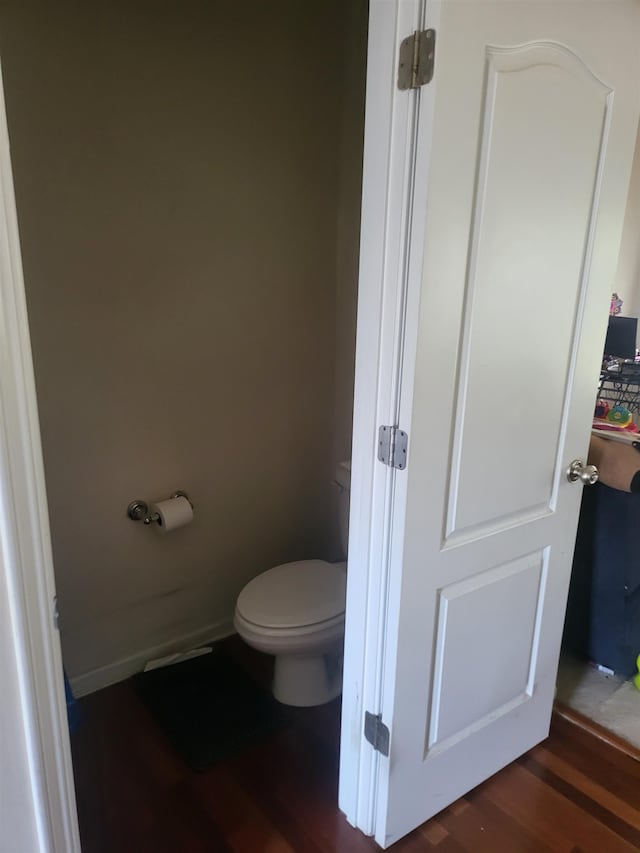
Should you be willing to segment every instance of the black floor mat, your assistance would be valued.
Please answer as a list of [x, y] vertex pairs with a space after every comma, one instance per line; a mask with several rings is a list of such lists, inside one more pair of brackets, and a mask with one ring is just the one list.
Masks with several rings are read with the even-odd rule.
[[183, 662], [134, 676], [133, 681], [137, 693], [177, 750], [192, 769], [200, 771], [225, 758], [238, 752], [257, 738], [270, 731], [282, 721], [278, 704], [271, 695], [257, 684], [224, 651], [215, 649], [212, 653]]

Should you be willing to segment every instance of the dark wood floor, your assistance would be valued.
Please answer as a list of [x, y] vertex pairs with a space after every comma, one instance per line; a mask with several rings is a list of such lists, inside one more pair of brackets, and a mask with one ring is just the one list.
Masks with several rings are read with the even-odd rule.
[[[195, 853], [233, 851], [237, 853], [362, 853], [380, 848], [351, 827], [337, 809], [338, 703], [294, 713], [289, 724], [235, 757], [203, 773], [192, 773], [176, 754], [139, 701], [127, 681], [80, 700], [85, 719], [73, 738], [74, 764], [83, 853]], [[623, 853], [640, 850], [640, 763], [556, 715], [549, 739], [391, 848], [406, 853], [435, 850], [441, 853], [583, 853]]]

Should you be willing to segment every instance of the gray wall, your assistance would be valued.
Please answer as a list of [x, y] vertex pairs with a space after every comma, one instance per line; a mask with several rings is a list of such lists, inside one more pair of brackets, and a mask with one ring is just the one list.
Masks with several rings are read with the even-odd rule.
[[[337, 557], [330, 481], [334, 464], [349, 448], [359, 194], [364, 66], [350, 67], [352, 51], [363, 51], [366, 10], [364, 3], [234, 2], [116, 0], [107, 4], [10, 0], [0, 9], [0, 40], [44, 452], [65, 665], [73, 677], [196, 633], [228, 628], [237, 594], [247, 580], [277, 562], [310, 556]], [[131, 498], [161, 499], [178, 487], [189, 491], [197, 509], [193, 524], [164, 537], [125, 518]], [[336, 324], [340, 304], [351, 314]]]

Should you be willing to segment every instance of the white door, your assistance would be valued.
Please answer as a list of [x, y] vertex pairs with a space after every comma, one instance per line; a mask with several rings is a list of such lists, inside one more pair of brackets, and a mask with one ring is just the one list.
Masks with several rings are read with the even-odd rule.
[[563, 0], [551, 3], [526, 0], [447, 0], [426, 8], [426, 26], [437, 29], [435, 77], [428, 95], [424, 89], [417, 141], [417, 174], [427, 174], [426, 193], [414, 199], [414, 215], [423, 222], [423, 240], [413, 233], [411, 264], [421, 269], [414, 348], [410, 316], [400, 400], [400, 426], [409, 432], [408, 468], [395, 473], [381, 712], [391, 734], [389, 759], [379, 759], [375, 826], [378, 843], [387, 846], [544, 738], [548, 732], [582, 484], [568, 482], [565, 472], [571, 461], [586, 454], [608, 306], [617, 259], [638, 120], [640, 5], [636, 0]]

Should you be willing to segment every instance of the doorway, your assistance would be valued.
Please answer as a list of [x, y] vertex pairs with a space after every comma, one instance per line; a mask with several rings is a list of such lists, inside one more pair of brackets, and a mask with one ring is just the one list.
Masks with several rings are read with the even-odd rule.
[[[640, 651], [640, 635], [636, 630], [636, 590], [633, 534], [637, 508], [637, 498], [598, 485], [595, 491], [585, 490], [579, 527], [558, 678], [557, 701], [567, 709], [602, 727], [638, 751], [640, 747], [640, 693], [633, 684], [637, 656]], [[640, 407], [638, 394], [640, 373], [634, 358], [639, 344], [634, 330], [640, 311], [640, 254], [637, 237], [640, 214], [640, 135], [636, 148], [617, 273], [613, 286], [610, 323], [604, 353], [609, 357], [603, 367], [597, 398], [604, 402], [599, 414], [606, 415], [606, 409], [620, 404], [630, 411], [633, 423], [638, 424]]]
[[[117, 5], [80, 10], [71, 2], [52, 14], [39, 4], [8, 4], [0, 17], [0, 40], [49, 499], [64, 661], [75, 696], [89, 695], [140, 670], [146, 660], [223, 637], [230, 632], [235, 597], [249, 579], [270, 566], [303, 557], [338, 558], [337, 489], [332, 485], [334, 466], [350, 453], [367, 11], [366, 1], [304, 9], [296, 2], [239, 9], [208, 4]], [[153, 501], [184, 487], [196, 506], [193, 524], [165, 539], [125, 517], [131, 499]], [[303, 56], [292, 74], [292, 56]]]
[[[145, 302], [145, 308], [149, 308], [143, 314], [145, 320], [149, 322], [151, 331], [157, 323], [159, 314], [158, 305], [159, 300], [155, 300], [154, 298], [156, 294], [151, 292], [151, 288], [148, 288], [149, 292], [142, 294], [146, 297]], [[147, 378], [147, 373], [141, 369], [141, 365], [152, 369], [149, 375], [153, 376], [156, 381], [157, 379], [157, 371], [154, 373], [153, 368], [158, 366], [154, 364], [153, 360], [148, 358], [148, 354], [145, 349], [143, 353], [144, 357], [140, 361], [135, 361], [135, 356], [140, 354], [136, 351], [134, 355], [133, 365], [135, 370], [139, 371], [138, 375], [139, 379], [144, 380]], [[246, 191], [246, 186], [257, 178], [261, 178], [263, 176], [250, 171], [250, 166], [243, 163], [242, 169], [235, 170], [242, 176], [244, 183], [241, 180], [241, 189]], [[246, 505], [249, 509], [255, 508], [255, 503], [259, 496], [253, 490], [249, 496], [244, 491], [240, 494], [236, 491], [232, 491], [232, 495], [238, 501], [240, 506], [243, 506], [242, 501], [245, 501]], [[183, 593], [188, 591], [187, 589], [177, 588], [167, 588], [166, 591], [167, 595], [162, 597], [167, 600], [161, 603], [171, 605], [171, 600], [178, 600]], [[141, 441], [136, 444], [136, 449], [142, 459], [146, 458], [155, 460], [156, 456], [151, 450], [151, 448], [143, 441]], [[231, 204], [230, 209], [234, 214], [238, 214], [238, 208], [244, 210], [246, 206], [244, 203], [244, 198], [241, 193], [239, 202], [235, 199], [230, 199]], [[172, 448], [180, 446], [186, 434], [179, 429], [175, 429], [175, 434], [170, 437], [173, 439]], [[224, 453], [220, 452], [220, 448], [217, 444], [215, 448], [217, 454], [216, 459], [220, 459], [220, 468], [225, 471], [225, 464], [229, 466], [229, 460], [225, 457]], [[179, 300], [174, 300], [171, 306], [175, 308], [175, 313], [178, 320], [182, 320], [183, 316], [181, 312], [182, 304]], [[148, 390], [148, 389], [145, 385], [144, 381], [140, 381], [135, 390], [136, 394], [144, 395]], [[168, 564], [162, 565], [161, 560], [157, 564], [160, 568], [160, 574], [165, 573], [165, 578], [168, 574]], [[122, 302], [130, 298], [132, 290], [129, 287], [122, 295]], [[219, 409], [224, 410], [222, 415], [226, 415], [228, 411], [228, 407], [222, 398]], [[142, 619], [138, 619], [137, 625], [140, 630], [144, 630], [145, 622], [143, 617]], [[241, 418], [240, 420], [241, 427], [238, 434], [241, 439], [242, 437], [242, 429], [245, 425]], [[133, 226], [137, 225], [138, 221], [135, 217], [131, 217], [131, 225]], [[254, 364], [252, 362], [247, 372], [251, 377]], [[258, 336], [258, 343], [265, 343], [265, 337]], [[174, 375], [178, 374], [181, 377], [180, 371], [176, 369], [175, 363], [173, 365], [174, 371]], [[309, 534], [309, 539], [304, 541], [309, 543], [312, 539], [314, 534], [313, 531]], [[258, 310], [262, 307], [266, 307], [264, 302], [258, 302]], [[290, 434], [286, 432], [284, 433], [278, 433], [278, 439], [281, 439], [283, 435], [287, 435]], [[205, 326], [208, 332], [212, 331], [204, 321], [201, 325]], [[301, 520], [302, 512], [293, 520], [296, 521]], [[145, 431], [143, 437], [143, 438], [150, 434], [154, 433]], [[162, 554], [160, 548], [156, 548], [158, 555]], [[131, 234], [135, 234], [135, 228], [131, 227]], [[220, 328], [220, 323], [215, 327], [217, 332]], [[178, 550], [176, 545], [170, 546], [176, 551]], [[245, 299], [245, 308], [248, 304], [249, 300]], [[158, 419], [158, 423], [162, 426], [162, 419]], [[66, 492], [64, 496], [68, 501], [69, 499], [68, 495]], [[152, 430], [155, 425], [153, 424], [148, 424]], [[130, 438], [131, 433], [127, 431], [127, 437]], [[104, 302], [99, 305], [100, 308], [104, 307]], [[216, 496], [218, 501], [222, 500], [220, 496]], [[86, 529], [82, 528], [83, 533], [86, 535]], [[76, 23], [73, 21], [68, 21], [64, 23]], [[319, 507], [321, 502], [318, 502], [315, 506]], [[87, 150], [93, 151], [90, 145]], [[233, 597], [228, 590], [230, 599]], [[171, 542], [177, 542], [172, 537]], [[115, 580], [117, 581], [122, 579], [116, 577]], [[120, 141], [118, 136], [116, 133], [116, 139]], [[217, 320], [220, 314], [216, 314], [216, 318]], [[225, 498], [229, 497], [228, 493], [226, 493]], [[158, 489], [161, 484], [157, 482]], [[298, 526], [294, 524], [297, 530], [299, 530]], [[109, 43], [108, 48], [111, 48], [111, 43]], [[132, 495], [127, 495], [128, 500]], [[77, 502], [72, 506], [77, 507]], [[127, 608], [123, 608], [123, 615], [126, 609]], [[318, 200], [314, 196], [314, 202]], [[109, 460], [105, 459], [105, 465]], [[319, 539], [321, 535], [316, 533]], [[112, 213], [112, 211], [107, 211], [107, 213]], [[271, 247], [271, 242], [267, 241]], [[116, 332], [121, 331], [116, 328]], [[224, 398], [224, 394], [219, 395]], [[201, 604], [205, 604], [204, 599]], [[169, 213], [176, 212], [174, 211], [169, 211]], [[268, 306], [269, 307], [272, 311], [272, 306]], [[308, 462], [305, 458], [304, 463]], [[110, 594], [112, 591], [110, 588], [109, 590]], [[287, 143], [291, 140], [287, 139]], [[155, 188], [155, 184], [153, 184], [154, 190]], [[208, 383], [212, 385], [216, 383]], [[180, 426], [184, 429], [184, 425]], [[127, 528], [131, 531], [131, 527]], [[175, 565], [174, 561], [171, 565]], [[557, 645], [555, 650], [557, 653]], [[240, 260], [245, 260], [244, 257]], [[239, 337], [242, 338], [242, 333]], [[234, 438], [239, 437], [234, 435]], [[167, 465], [168, 469], [171, 466]], [[297, 541], [302, 541], [304, 540], [301, 539]], [[302, 208], [301, 209], [306, 210], [306, 208]], [[233, 317], [233, 310], [231, 314]], [[278, 315], [280, 320], [282, 318]], [[124, 431], [123, 427], [120, 428]], [[218, 390], [216, 385], [216, 391]], [[260, 387], [258, 390], [262, 390]], [[316, 425], [314, 422], [314, 428]], [[112, 461], [116, 461], [114, 458]], [[168, 473], [172, 473], [170, 470]], [[214, 504], [215, 506], [220, 504]], [[251, 307], [256, 307], [252, 305]], [[277, 470], [277, 465], [275, 467]]]

